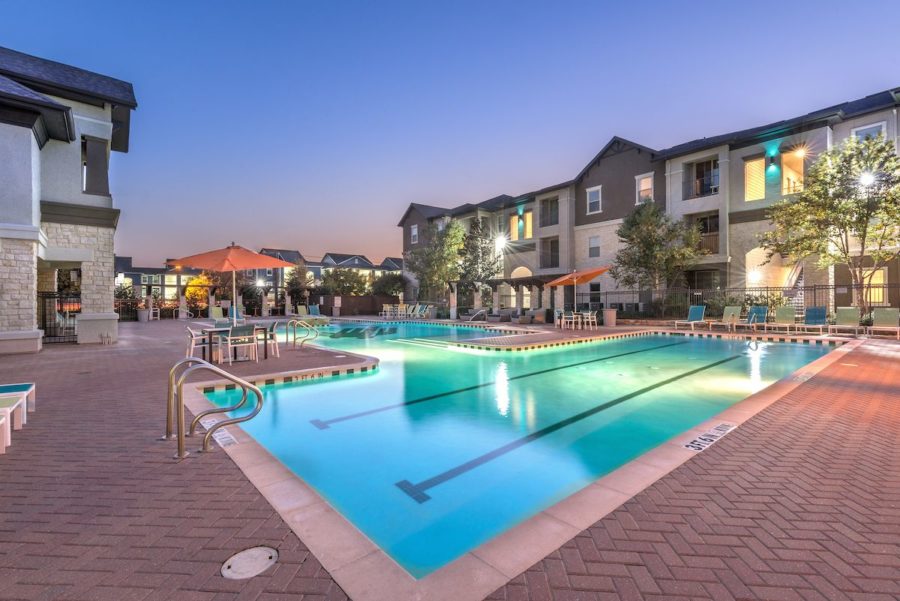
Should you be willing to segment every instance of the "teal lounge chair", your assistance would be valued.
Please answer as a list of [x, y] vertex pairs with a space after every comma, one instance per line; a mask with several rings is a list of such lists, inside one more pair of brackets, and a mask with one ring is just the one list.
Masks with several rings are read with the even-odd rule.
[[798, 332], [803, 331], [818, 330], [819, 334], [824, 334], [825, 330], [828, 326], [827, 319], [827, 308], [823, 306], [809, 307], [805, 309], [804, 322], [801, 324], [795, 324], [795, 328]]
[[869, 335], [873, 335], [877, 331], [886, 331], [894, 333], [899, 341], [900, 339], [900, 309], [896, 308], [875, 308], [873, 311], [873, 325], [868, 327], [868, 331]]
[[725, 326], [727, 331], [732, 331], [736, 325], [740, 320], [741, 306], [725, 306], [723, 313], [723, 318], [719, 321], [709, 322], [710, 330], [715, 326]]
[[774, 330], [785, 329], [786, 333], [790, 333], [792, 327], [794, 327], [796, 322], [796, 313], [794, 307], [790, 306], [783, 306], [775, 309], [775, 313], [773, 321], [768, 323], [764, 323], [764, 331], [768, 331], [770, 328]]
[[32, 413], [35, 409], [35, 399], [36, 395], [35, 388], [35, 384], [30, 381], [25, 383], [20, 383], [0, 385], [0, 398], [7, 397], [20, 397], [27, 401], [27, 410]]
[[674, 323], [676, 330], [680, 324], [690, 325], [692, 331], [696, 325], [699, 324], [706, 325], [709, 330], [710, 328], [704, 318], [706, 307], [705, 305], [694, 305], [689, 307], [688, 315], [686, 320], [676, 320]]
[[309, 315], [312, 316], [317, 316], [321, 315], [319, 308], [319, 305], [315, 304], [316, 305], [309, 305]]
[[858, 308], [854, 307], [840, 307], [836, 309], [835, 324], [829, 325], [828, 332], [830, 334], [844, 330], [853, 330], [854, 336], [858, 334], [860, 329], [866, 330], [860, 323], [860, 313]]
[[754, 331], [758, 328], [759, 325], [764, 325], [768, 315], [768, 307], [766, 306], [755, 305], [750, 307], [747, 318], [745, 321], [738, 322], [735, 327], [746, 327]]

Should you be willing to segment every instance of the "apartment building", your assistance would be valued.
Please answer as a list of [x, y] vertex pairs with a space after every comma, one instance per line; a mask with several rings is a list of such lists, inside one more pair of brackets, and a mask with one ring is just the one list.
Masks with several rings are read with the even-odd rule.
[[[111, 153], [125, 153], [129, 150], [131, 112], [137, 105], [132, 85], [125, 81], [0, 47], [0, 274], [0, 298], [4, 301], [0, 316], [0, 353], [37, 352], [42, 348], [46, 329], [65, 330], [66, 336], [51, 337], [86, 343], [97, 343], [117, 340], [118, 317], [114, 310], [114, 261], [113, 240], [120, 213], [114, 206], [108, 180]], [[77, 276], [81, 296], [60, 306], [54, 296], [57, 291], [57, 273], [61, 270]]]
[[[614, 136], [571, 181], [516, 197], [504, 195], [476, 204], [465, 204], [449, 209], [418, 203], [410, 204], [397, 226], [402, 228], [404, 254], [426, 243], [427, 225], [459, 219], [467, 228], [473, 217], [487, 217], [495, 235], [507, 235], [503, 272], [491, 286], [495, 289], [495, 306], [548, 307], [574, 303], [571, 288], [562, 291], [564, 298], [549, 298], [549, 291], [540, 290], [541, 302], [531, 290], [543, 277], [611, 264], [621, 245], [616, 232], [625, 217], [642, 203], [654, 202], [672, 217], [694, 223], [701, 232], [700, 249], [703, 253], [697, 265], [686, 274], [688, 286], [699, 288], [797, 287], [816, 283], [836, 286], [832, 304], [847, 305], [855, 302], [846, 268], [819, 269], [812, 258], [791, 266], [777, 256], [768, 261], [757, 237], [771, 226], [765, 214], [774, 203], [801, 193], [808, 168], [818, 155], [852, 136], [864, 137], [882, 134], [900, 149], [900, 87], [775, 123], [687, 142], [660, 151]], [[579, 301], [587, 294], [618, 289], [618, 284], [606, 274], [593, 282], [578, 287]], [[873, 284], [900, 284], [900, 260], [875, 274]], [[900, 305], [900, 289], [890, 289], [872, 303]], [[518, 278], [536, 278], [522, 293]]]
[[134, 265], [132, 257], [126, 256], [116, 256], [114, 262], [115, 286], [132, 287], [135, 297], [141, 298], [150, 295], [166, 301], [177, 301], [184, 292], [185, 287], [195, 277], [200, 274], [201, 270], [188, 268], [158, 267], [143, 267]]

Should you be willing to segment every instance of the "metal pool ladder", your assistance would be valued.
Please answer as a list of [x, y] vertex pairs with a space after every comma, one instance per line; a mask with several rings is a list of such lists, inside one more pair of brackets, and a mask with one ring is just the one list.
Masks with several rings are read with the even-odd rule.
[[[160, 440], [170, 440], [177, 437], [177, 454], [173, 457], [177, 460], [184, 459], [189, 454], [185, 448], [185, 412], [183, 390], [186, 378], [193, 373], [201, 371], [209, 371], [234, 383], [242, 388], [242, 396], [239, 402], [231, 406], [207, 410], [200, 413], [192, 420], [187, 436], [193, 436], [197, 425], [203, 417], [213, 414], [232, 412], [244, 406], [251, 391], [257, 398], [256, 407], [248, 414], [241, 417], [226, 419], [218, 422], [209, 428], [204, 435], [201, 451], [206, 452], [211, 451], [210, 441], [215, 432], [225, 426], [244, 422], [253, 418], [261, 411], [263, 404], [263, 394], [258, 387], [204, 360], [194, 357], [188, 357], [177, 362], [169, 371], [167, 404], [166, 433]], [[177, 419], [177, 432], [173, 434], [175, 428]]]
[[[299, 341], [299, 347], [302, 348], [305, 342], [316, 339], [319, 335], [318, 328], [303, 320], [293, 319], [287, 322], [286, 331], [286, 335], [291, 344], [292, 348], [296, 349]], [[297, 331], [298, 327], [306, 331], [298, 337]]]

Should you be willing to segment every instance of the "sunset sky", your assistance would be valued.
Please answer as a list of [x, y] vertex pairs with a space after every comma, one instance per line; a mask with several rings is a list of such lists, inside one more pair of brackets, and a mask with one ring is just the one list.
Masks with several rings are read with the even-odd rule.
[[654, 148], [782, 119], [900, 85], [897, 44], [900, 2], [683, 3], [661, 2], [458, 2], [88, 2], [0, 2], [0, 45], [133, 82], [140, 107], [133, 114], [130, 153], [112, 155], [111, 184], [115, 205], [122, 210], [115, 250], [144, 266], [236, 242], [255, 249], [264, 246], [297, 249], [314, 260], [327, 251], [365, 254], [375, 260], [400, 254], [402, 241], [396, 224], [409, 201], [448, 206], [544, 187], [573, 177], [613, 134]]

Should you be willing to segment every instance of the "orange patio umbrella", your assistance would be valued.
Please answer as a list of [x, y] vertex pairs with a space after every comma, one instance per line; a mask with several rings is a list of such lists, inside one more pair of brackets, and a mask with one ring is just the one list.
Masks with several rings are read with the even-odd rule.
[[295, 265], [277, 258], [257, 253], [233, 243], [229, 246], [224, 248], [193, 255], [179, 259], [169, 260], [167, 264], [174, 267], [186, 267], [211, 271], [232, 272], [233, 298], [235, 309], [232, 313], [232, 324], [236, 323], [237, 314], [236, 271], [254, 269], [295, 267]]
[[[577, 303], [577, 298], [575, 293], [577, 285], [589, 282], [606, 272], [612, 267], [610, 266], [606, 266], [580, 271], [574, 271], [549, 282], [546, 286], [553, 287], [573, 285], [573, 303]], [[573, 311], [575, 307], [573, 304]]]

